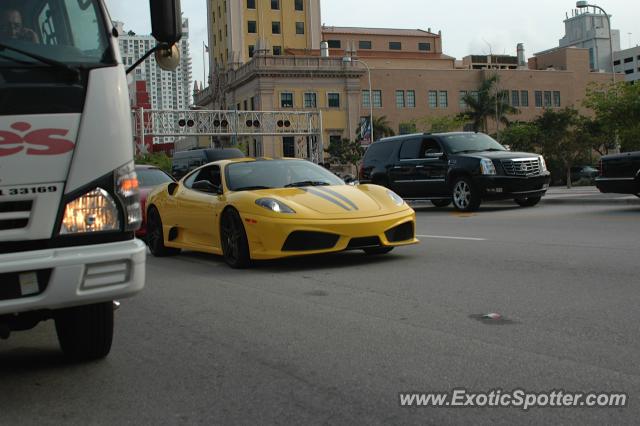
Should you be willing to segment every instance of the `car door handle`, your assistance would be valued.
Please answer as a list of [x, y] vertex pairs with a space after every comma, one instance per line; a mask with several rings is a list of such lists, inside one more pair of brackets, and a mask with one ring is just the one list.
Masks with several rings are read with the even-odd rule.
[[396, 170], [404, 168], [401, 166], [394, 166], [393, 169]]
[[424, 165], [418, 165], [417, 164], [416, 169], [421, 169], [425, 167]]

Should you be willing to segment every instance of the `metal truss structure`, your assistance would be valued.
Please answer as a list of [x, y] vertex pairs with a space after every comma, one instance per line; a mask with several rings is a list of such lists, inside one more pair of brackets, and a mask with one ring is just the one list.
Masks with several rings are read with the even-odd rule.
[[207, 110], [153, 110], [137, 109], [132, 112], [136, 137], [140, 141], [145, 141], [145, 136], [160, 137], [178, 137], [209, 136], [232, 137], [236, 138], [247, 136], [255, 137], [270, 136], [307, 136], [309, 159], [317, 163], [323, 159], [322, 126], [322, 112], [278, 111], [229, 111]]

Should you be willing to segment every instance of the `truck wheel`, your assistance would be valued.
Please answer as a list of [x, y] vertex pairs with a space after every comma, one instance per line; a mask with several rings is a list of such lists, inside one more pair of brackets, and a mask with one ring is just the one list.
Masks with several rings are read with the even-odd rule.
[[250, 263], [250, 255], [246, 233], [239, 213], [233, 209], [228, 209], [223, 214], [221, 219], [220, 230], [221, 245], [225, 262], [231, 267], [235, 269], [240, 269], [248, 267]]
[[394, 247], [371, 247], [367, 248], [364, 248], [363, 251], [368, 255], [382, 255], [388, 253], [393, 250]]
[[471, 179], [467, 177], [461, 177], [456, 180], [453, 185], [452, 194], [453, 204], [457, 211], [468, 212], [475, 211], [479, 208], [481, 201], [479, 194], [479, 192]]
[[112, 343], [114, 322], [113, 302], [107, 302], [98, 304], [77, 307], [60, 310], [54, 314], [56, 330], [60, 346], [65, 355], [75, 361], [89, 361], [106, 357], [110, 351]]
[[540, 202], [542, 197], [538, 196], [539, 197], [531, 197], [524, 199], [515, 199], [515, 202], [522, 207], [531, 207], [536, 205]]
[[156, 257], [162, 257], [174, 255], [179, 253], [180, 249], [166, 247], [164, 244], [163, 227], [159, 212], [155, 207], [151, 207], [148, 212], [147, 225], [147, 244], [152, 254]]
[[432, 203], [435, 207], [442, 208], [449, 206], [452, 202], [451, 198], [447, 200], [431, 200]]

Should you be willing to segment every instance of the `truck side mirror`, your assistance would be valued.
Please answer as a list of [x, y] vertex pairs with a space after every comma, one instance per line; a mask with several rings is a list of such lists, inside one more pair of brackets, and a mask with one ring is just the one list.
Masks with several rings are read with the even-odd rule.
[[181, 5], [180, 0], [150, 0], [150, 6], [152, 29], [152, 36], [159, 42], [171, 46], [178, 42], [182, 37], [182, 24]]

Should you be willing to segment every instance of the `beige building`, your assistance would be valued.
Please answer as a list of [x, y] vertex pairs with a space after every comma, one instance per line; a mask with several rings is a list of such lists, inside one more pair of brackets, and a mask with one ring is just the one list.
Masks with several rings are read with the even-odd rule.
[[[224, 34], [223, 24], [233, 36], [211, 56], [223, 66], [210, 86], [194, 96], [198, 106], [214, 109], [225, 107], [230, 109], [274, 111], [283, 110], [321, 111], [323, 127], [322, 141], [326, 148], [332, 139], [357, 139], [361, 121], [369, 116], [372, 104], [374, 117], [385, 116], [397, 134], [403, 124], [433, 117], [454, 116], [466, 109], [462, 97], [477, 91], [483, 79], [497, 74], [500, 78], [498, 88], [521, 113], [510, 119], [524, 121], [535, 119], [546, 108], [580, 107], [588, 83], [610, 81], [611, 74], [590, 72], [589, 49], [558, 48], [533, 57], [526, 62], [520, 45], [517, 56], [490, 56], [485, 66], [473, 67], [481, 62], [478, 57], [469, 56], [467, 66], [457, 66], [455, 58], [442, 53], [442, 34], [429, 31], [320, 26], [319, 0], [304, 1], [300, 12], [297, 0], [279, 0], [279, 13], [269, 9], [272, 2], [243, 0], [236, 13], [233, 8], [225, 21], [210, 22], [210, 36]], [[264, 6], [262, 21], [271, 22], [277, 14], [289, 13], [293, 23], [305, 19], [305, 38], [261, 36], [271, 43], [280, 43], [283, 50], [251, 49], [262, 37], [249, 32], [246, 22], [254, 19], [254, 13], [260, 15], [260, 9], [247, 10], [246, 5]], [[306, 156], [303, 139], [291, 137], [266, 137], [244, 141], [251, 155], [286, 156]], [[372, 84], [371, 97], [368, 88], [369, 73], [361, 62], [365, 62], [370, 69]], [[209, 0], [210, 6], [216, 12], [222, 0]], [[320, 40], [328, 42], [328, 51], [320, 52]], [[496, 131], [495, 121], [489, 120], [490, 132]], [[360, 60], [348, 62], [342, 60], [346, 55]], [[233, 61], [224, 62], [227, 57], [226, 48]]]

